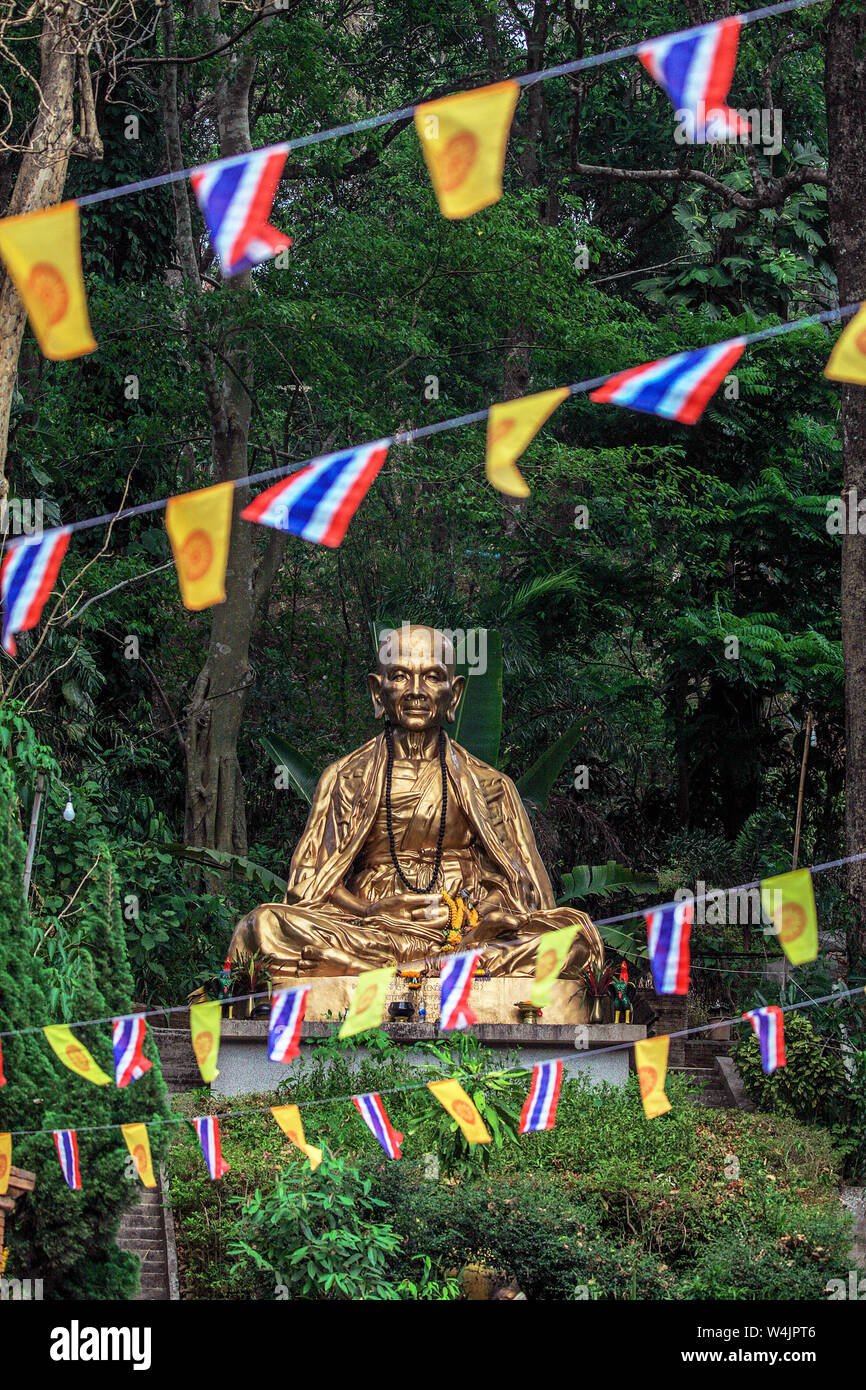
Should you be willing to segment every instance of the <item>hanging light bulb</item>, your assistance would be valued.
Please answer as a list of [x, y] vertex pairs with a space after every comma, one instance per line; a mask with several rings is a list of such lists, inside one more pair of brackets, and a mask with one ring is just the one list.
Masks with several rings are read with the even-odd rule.
[[67, 803], [63, 813], [63, 819], [68, 822], [75, 820], [75, 811], [70, 797], [67, 802]]

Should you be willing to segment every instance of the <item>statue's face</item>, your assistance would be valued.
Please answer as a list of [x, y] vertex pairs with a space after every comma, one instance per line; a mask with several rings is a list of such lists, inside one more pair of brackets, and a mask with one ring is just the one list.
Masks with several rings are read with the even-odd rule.
[[454, 674], [454, 652], [451, 642], [433, 628], [405, 625], [384, 635], [380, 649], [379, 671], [367, 677], [377, 716], [384, 715], [393, 726], [412, 731], [423, 731], [440, 727], [444, 721], [453, 722], [466, 679]]

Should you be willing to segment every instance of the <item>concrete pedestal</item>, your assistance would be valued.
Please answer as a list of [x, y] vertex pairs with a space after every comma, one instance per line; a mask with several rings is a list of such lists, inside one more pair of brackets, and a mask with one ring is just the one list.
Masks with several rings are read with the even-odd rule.
[[[624, 1084], [633, 1061], [633, 1049], [621, 1046], [646, 1037], [646, 1026], [618, 1024], [558, 1024], [530, 1023], [520, 1024], [481, 1022], [470, 1031], [494, 1053], [495, 1065], [517, 1055], [524, 1068], [557, 1057], [566, 1057], [565, 1070], [570, 1075], [584, 1073], [592, 1083]], [[292, 1076], [292, 1067], [267, 1060], [267, 1020], [223, 1020], [217, 1077], [212, 1086], [212, 1093], [224, 1096], [267, 1093]], [[426, 1053], [413, 1048], [413, 1044], [441, 1037], [444, 1042], [455, 1034], [440, 1034], [437, 1023], [386, 1023], [382, 1028], [395, 1041], [405, 1045], [412, 1060], [429, 1065], [433, 1059]], [[300, 1043], [302, 1059], [314, 1041], [332, 1035], [337, 1025], [331, 1022], [313, 1021], [303, 1023]], [[368, 1055], [362, 1044], [355, 1053], [356, 1065]], [[620, 1045], [617, 1051], [604, 1050]]]

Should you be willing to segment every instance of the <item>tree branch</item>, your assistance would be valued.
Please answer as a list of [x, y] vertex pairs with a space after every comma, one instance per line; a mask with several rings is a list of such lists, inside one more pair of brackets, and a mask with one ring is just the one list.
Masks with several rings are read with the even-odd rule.
[[691, 182], [701, 185], [728, 204], [749, 211], [780, 206], [792, 192], [809, 183], [827, 187], [827, 172], [814, 167], [793, 170], [774, 183], [766, 185], [763, 194], [750, 197], [734, 190], [720, 180], [700, 170], [687, 167], [672, 169], [638, 170], [575, 163], [571, 168], [574, 175], [611, 182], [644, 183], [674, 183]]

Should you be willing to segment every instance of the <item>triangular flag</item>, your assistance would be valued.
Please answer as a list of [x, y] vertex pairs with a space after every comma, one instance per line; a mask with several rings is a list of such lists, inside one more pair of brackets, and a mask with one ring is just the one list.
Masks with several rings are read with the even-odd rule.
[[635, 1061], [643, 1106], [647, 1118], [656, 1118], [672, 1108], [664, 1090], [669, 1048], [669, 1036], [663, 1036], [635, 1041]]
[[533, 1006], [541, 1008], [549, 1006], [553, 987], [567, 960], [574, 939], [581, 926], [579, 922], [544, 934], [538, 940], [534, 978], [529, 1000]]
[[428, 1083], [428, 1088], [457, 1123], [468, 1141], [472, 1143], [491, 1143], [491, 1137], [475, 1105], [456, 1079]]
[[566, 387], [543, 392], [492, 406], [488, 414], [486, 452], [486, 476], [493, 486], [508, 496], [527, 497], [531, 493], [515, 464], [541, 427], [554, 411], [571, 394]]
[[288, 1063], [300, 1054], [299, 1041], [310, 985], [292, 989], [284, 989], [275, 991], [271, 1004], [269, 1024], [268, 1056], [270, 1061]]
[[212, 1180], [219, 1180], [230, 1170], [230, 1166], [222, 1157], [219, 1121], [216, 1116], [194, 1118], [193, 1122], [204, 1156], [209, 1174]]
[[269, 224], [273, 201], [287, 155], [287, 150], [261, 150], [204, 166], [191, 174], [190, 179], [200, 209], [204, 218], [224, 276], [232, 276], [263, 262], [292, 245], [292, 241]]
[[142, 1123], [133, 1123], [120, 1126], [129, 1152], [135, 1164], [138, 1175], [145, 1187], [152, 1188], [156, 1187], [156, 1179], [154, 1171], [148, 1133], [146, 1125]]
[[76, 1130], [55, 1130], [53, 1134], [55, 1144], [63, 1175], [70, 1190], [81, 1190], [81, 1179]]
[[8, 546], [0, 568], [0, 598], [3, 606], [2, 629], [2, 647], [9, 655], [16, 656], [17, 646], [13, 636], [18, 632], [32, 629], [39, 621], [45, 604], [52, 590], [69, 543], [71, 531], [68, 527], [45, 531], [39, 536], [25, 538]]
[[388, 451], [388, 443], [377, 442], [321, 457], [260, 494], [241, 513], [243, 519], [296, 535], [310, 542], [336, 548], [341, 544], [349, 524], [383, 465]]
[[554, 1129], [557, 1111], [563, 1075], [563, 1061], [551, 1061], [538, 1064], [533, 1068], [530, 1090], [522, 1109], [519, 1128], [519, 1134]]
[[5, 1077], [3, 1065], [2, 1038], [0, 1041], [0, 1087], [6, 1084], [7, 1078]]
[[183, 603], [189, 610], [198, 611], [225, 601], [225, 577], [230, 539], [234, 483], [227, 482], [170, 498], [167, 503], [165, 521], [171, 543]]
[[388, 987], [395, 973], [395, 968], [387, 967], [365, 972], [360, 975], [346, 1016], [339, 1031], [339, 1038], [350, 1037], [358, 1033], [380, 1027], [384, 1013], [385, 1001]]
[[77, 204], [73, 200], [43, 210], [0, 220], [0, 253], [28, 314], [34, 332], [44, 356], [53, 360], [65, 360], [93, 352], [97, 346], [90, 327], [81, 261], [79, 215]]
[[308, 1158], [312, 1172], [316, 1170], [322, 1161], [323, 1153], [321, 1149], [307, 1143], [305, 1139], [299, 1108], [297, 1105], [271, 1107], [271, 1112], [275, 1120], [288, 1139]]
[[152, 1067], [152, 1062], [144, 1056], [143, 1049], [147, 1027], [145, 1019], [141, 1015], [125, 1017], [113, 1020], [113, 1051], [115, 1067], [115, 1080], [117, 1087], [122, 1088], [145, 1075]]
[[403, 1156], [400, 1149], [405, 1136], [393, 1128], [381, 1099], [377, 1093], [369, 1093], [351, 1098], [362, 1118], [390, 1159], [399, 1159]]
[[193, 1048], [203, 1080], [211, 1084], [218, 1074], [217, 1065], [220, 1037], [221, 1015], [222, 1007], [218, 1000], [206, 1003], [195, 1004], [190, 1007], [190, 1029]]
[[11, 1133], [5, 1132], [0, 1134], [0, 1196], [4, 1196], [8, 1189], [11, 1171]]
[[638, 52], [639, 61], [670, 98], [687, 143], [701, 144], [749, 136], [749, 121], [727, 105], [727, 100], [736, 64], [741, 18], [734, 16], [717, 22], [668, 35], [642, 45]]
[[766, 917], [771, 918], [778, 934], [778, 940], [791, 963], [797, 966], [815, 960], [818, 953], [817, 915], [810, 870], [802, 869], [762, 880], [760, 885], [762, 910]]
[[590, 393], [590, 400], [624, 406], [643, 413], [651, 413], [686, 424], [696, 424], [713, 394], [742, 354], [745, 345], [743, 339], [732, 339], [710, 347], [680, 353], [614, 374], [599, 388]]
[[852, 320], [848, 323], [833, 349], [823, 374], [830, 379], [856, 384], [866, 384], [866, 304], [863, 304]]
[[480, 958], [480, 953], [471, 951], [450, 956], [442, 963], [440, 971], [440, 1030], [459, 1029], [476, 1024], [478, 1020], [469, 1003], [469, 998], [475, 966]]
[[517, 83], [510, 80], [418, 105], [415, 109], [414, 122], [441, 213], [450, 220], [464, 218], [498, 201], [502, 195], [502, 175], [510, 128], [520, 89]]
[[44, 1035], [55, 1053], [64, 1065], [74, 1072], [97, 1085], [109, 1085], [111, 1078], [104, 1073], [86, 1048], [76, 1038], [69, 1027], [65, 1025], [54, 1025], [43, 1028]]
[[749, 1020], [758, 1039], [763, 1069], [766, 1074], [771, 1074], [776, 1068], [786, 1066], [786, 1059], [784, 1041], [784, 1017], [781, 1007], [772, 1005], [758, 1008], [744, 1013], [743, 1018]]
[[688, 992], [690, 973], [690, 935], [694, 912], [693, 898], [676, 903], [669, 903], [643, 914], [647, 924], [648, 950], [656, 994], [674, 994], [683, 995]]

